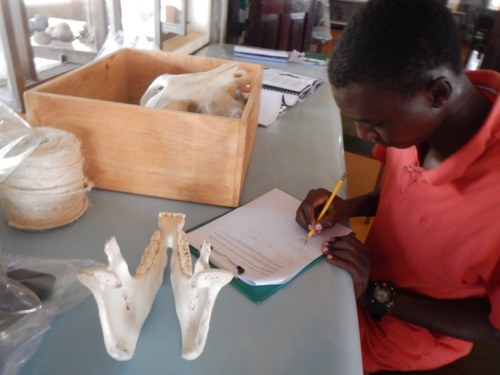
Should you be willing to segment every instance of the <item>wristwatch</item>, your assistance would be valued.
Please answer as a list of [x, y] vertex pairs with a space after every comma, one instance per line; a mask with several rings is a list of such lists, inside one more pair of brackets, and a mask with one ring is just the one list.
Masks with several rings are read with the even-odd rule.
[[394, 304], [396, 295], [395, 290], [393, 286], [387, 282], [381, 281], [374, 281], [369, 284], [368, 289], [369, 310], [373, 319], [377, 321], [381, 319], [384, 315], [390, 311]]

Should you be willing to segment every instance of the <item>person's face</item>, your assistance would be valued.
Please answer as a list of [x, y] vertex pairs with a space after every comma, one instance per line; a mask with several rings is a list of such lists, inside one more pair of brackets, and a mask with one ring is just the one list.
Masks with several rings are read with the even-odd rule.
[[401, 148], [405, 148], [425, 142], [434, 134], [442, 120], [442, 114], [439, 108], [434, 107], [429, 99], [429, 93], [425, 91], [419, 92], [412, 97], [406, 98], [396, 93], [386, 90], [380, 90], [370, 84], [364, 83], [351, 83], [343, 88], [336, 88], [332, 85], [332, 92], [336, 102], [343, 114], [354, 121], [358, 135], [361, 139], [372, 140], [383, 145]]

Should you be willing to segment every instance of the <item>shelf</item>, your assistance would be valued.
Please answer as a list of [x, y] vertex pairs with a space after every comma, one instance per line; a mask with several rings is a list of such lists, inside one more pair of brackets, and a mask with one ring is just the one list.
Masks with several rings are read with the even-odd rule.
[[209, 40], [209, 36], [205, 33], [197, 32], [190, 32], [185, 36], [177, 35], [171, 38], [164, 41], [162, 46], [162, 50], [169, 52], [174, 52], [184, 54], [191, 54], [196, 51], [208, 44]]

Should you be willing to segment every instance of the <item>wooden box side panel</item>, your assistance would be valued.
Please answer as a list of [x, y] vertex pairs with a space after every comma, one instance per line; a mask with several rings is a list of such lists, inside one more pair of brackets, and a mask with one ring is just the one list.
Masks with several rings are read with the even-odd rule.
[[165, 73], [174, 74], [179, 74], [201, 72], [210, 70], [230, 61], [199, 56], [185, 55], [175, 53], [159, 51], [150, 51], [126, 49], [127, 59], [130, 65], [135, 69], [141, 69], [136, 73], [145, 74], [154, 77]]
[[126, 54], [122, 53], [114, 53], [55, 78], [32, 89], [34, 91], [44, 92], [69, 96], [116, 102], [126, 102], [128, 98], [129, 84], [128, 64], [126, 60]]
[[243, 69], [252, 72], [251, 91], [244, 110], [240, 123], [239, 148], [238, 157], [237, 170], [234, 176], [235, 194], [234, 200], [238, 201], [244, 185], [251, 156], [258, 124], [258, 117], [260, 106], [260, 90], [262, 82], [263, 70], [262, 65], [250, 64], [241, 64]]
[[220, 117], [199, 115], [180, 112], [156, 110], [116, 103], [110, 103], [74, 98], [64, 98], [57, 95], [32, 92], [27, 94], [28, 121], [35, 126], [44, 125], [64, 129], [76, 135], [82, 141], [82, 148], [86, 163], [86, 174], [98, 188], [225, 206], [237, 206], [239, 199], [239, 192], [235, 194], [234, 180], [238, 162], [239, 127], [238, 120]]

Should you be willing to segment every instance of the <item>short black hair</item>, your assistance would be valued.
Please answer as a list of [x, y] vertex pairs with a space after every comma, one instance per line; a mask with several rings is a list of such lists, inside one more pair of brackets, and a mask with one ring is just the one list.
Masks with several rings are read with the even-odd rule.
[[339, 42], [334, 50], [329, 63], [328, 71], [330, 83], [337, 88], [342, 88], [351, 82], [367, 82], [382, 87], [392, 89], [401, 94], [412, 94], [425, 85], [426, 72], [436, 67], [447, 66], [457, 75], [461, 72], [461, 62], [457, 26], [450, 11], [438, 0], [369, 0], [353, 17], [343, 31]]

